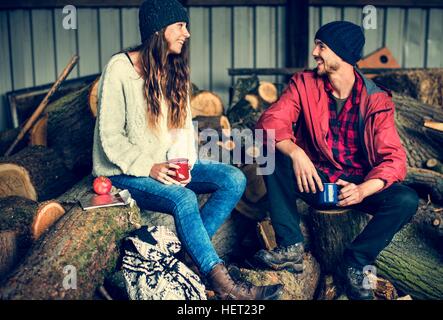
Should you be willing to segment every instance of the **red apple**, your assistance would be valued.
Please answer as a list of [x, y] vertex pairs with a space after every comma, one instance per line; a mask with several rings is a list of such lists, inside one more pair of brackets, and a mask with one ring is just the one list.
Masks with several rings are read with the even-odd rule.
[[96, 178], [95, 178], [93, 182], [93, 186], [94, 192], [100, 195], [107, 194], [109, 193], [112, 187], [112, 183], [110, 179], [104, 176], [100, 176]]

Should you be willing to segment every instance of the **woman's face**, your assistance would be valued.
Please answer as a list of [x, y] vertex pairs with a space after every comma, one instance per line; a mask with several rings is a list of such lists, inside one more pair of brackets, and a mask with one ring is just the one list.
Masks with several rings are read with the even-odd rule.
[[187, 29], [187, 26], [185, 22], [179, 22], [169, 25], [166, 29], [164, 34], [166, 40], [168, 44], [168, 53], [176, 54], [180, 54], [183, 46], [186, 41], [190, 36], [190, 34]]

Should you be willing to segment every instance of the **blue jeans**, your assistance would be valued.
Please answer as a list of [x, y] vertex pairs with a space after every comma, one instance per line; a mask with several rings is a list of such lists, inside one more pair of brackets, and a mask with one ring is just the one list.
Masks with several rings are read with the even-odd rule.
[[[209, 273], [216, 264], [222, 262], [211, 243], [211, 239], [222, 224], [230, 215], [243, 193], [246, 186], [246, 178], [240, 170], [232, 166], [213, 161], [206, 161], [196, 163], [191, 171], [192, 178], [190, 183], [184, 187], [175, 185], [166, 185], [150, 177], [137, 177], [126, 175], [119, 175], [109, 177], [114, 185], [122, 190], [127, 188], [141, 209], [169, 213], [174, 216], [175, 224], [178, 235], [184, 247], [198, 267], [201, 273], [205, 275]], [[196, 194], [205, 194], [211, 193], [210, 197], [200, 211]]]

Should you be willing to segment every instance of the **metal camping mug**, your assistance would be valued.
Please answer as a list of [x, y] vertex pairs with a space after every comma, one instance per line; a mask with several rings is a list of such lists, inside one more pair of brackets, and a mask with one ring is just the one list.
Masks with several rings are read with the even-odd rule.
[[325, 205], [332, 204], [337, 204], [338, 202], [338, 188], [337, 184], [333, 183], [323, 183], [324, 188], [323, 192], [319, 192], [319, 204]]

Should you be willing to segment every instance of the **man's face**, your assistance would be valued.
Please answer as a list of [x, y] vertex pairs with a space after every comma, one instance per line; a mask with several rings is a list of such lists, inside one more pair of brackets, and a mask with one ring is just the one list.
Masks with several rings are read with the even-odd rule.
[[321, 76], [321, 75], [325, 75], [333, 73], [339, 69], [341, 65], [345, 62], [337, 55], [325, 44], [319, 40], [315, 38], [315, 46], [312, 52], [312, 54], [317, 63], [317, 74]]

